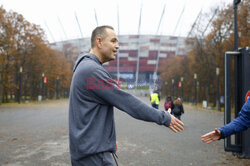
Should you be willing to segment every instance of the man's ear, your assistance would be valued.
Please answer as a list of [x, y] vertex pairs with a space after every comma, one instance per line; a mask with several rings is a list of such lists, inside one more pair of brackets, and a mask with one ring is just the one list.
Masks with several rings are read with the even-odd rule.
[[102, 48], [102, 39], [99, 37], [97, 37], [96, 40], [96, 45], [98, 48]]

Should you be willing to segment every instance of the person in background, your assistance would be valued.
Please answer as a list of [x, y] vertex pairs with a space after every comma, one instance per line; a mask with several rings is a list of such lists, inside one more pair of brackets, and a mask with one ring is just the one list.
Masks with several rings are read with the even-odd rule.
[[175, 108], [171, 109], [171, 114], [172, 114], [177, 118], [180, 120], [181, 120], [181, 115], [184, 114], [184, 111], [182, 103], [180, 98], [177, 98], [174, 102], [174, 107]]
[[166, 97], [166, 99], [164, 105], [165, 110], [168, 111], [170, 108], [171, 110], [175, 107], [174, 106], [171, 96], [170, 96]]
[[201, 136], [201, 140], [204, 142], [209, 144], [210, 143], [228, 137], [233, 134], [243, 131], [249, 128], [250, 126], [250, 97], [246, 97], [246, 101], [239, 113], [237, 118], [232, 121], [228, 124], [219, 128], [215, 128], [215, 130]]
[[160, 98], [159, 94], [157, 90], [154, 90], [152, 94], [150, 96], [150, 100], [152, 107], [158, 109], [159, 108]]

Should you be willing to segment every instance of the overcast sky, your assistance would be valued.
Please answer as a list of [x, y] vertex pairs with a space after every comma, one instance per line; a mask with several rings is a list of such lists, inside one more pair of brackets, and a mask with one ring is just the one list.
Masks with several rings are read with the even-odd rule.
[[[221, 6], [224, 4], [233, 3], [233, 0], [0, 0], [0, 3], [7, 11], [12, 10], [23, 15], [25, 19], [32, 23], [39, 25], [44, 29], [48, 40], [51, 42], [72, 39], [81, 37], [81, 35], [76, 19], [75, 15], [77, 15], [81, 29], [83, 37], [90, 37], [92, 31], [97, 25], [95, 17], [95, 10], [99, 26], [100, 25], [112, 25], [118, 34], [118, 21], [117, 12], [119, 7], [120, 35], [133, 34], [137, 34], [138, 30], [140, 10], [142, 5], [141, 34], [156, 34], [161, 15], [165, 4], [166, 4], [166, 7], [161, 26], [158, 34], [167, 35], [175, 35], [186, 36], [190, 30], [193, 23], [201, 10], [204, 12], [209, 12], [212, 7]], [[178, 20], [184, 8], [184, 11], [177, 29], [175, 29]]]

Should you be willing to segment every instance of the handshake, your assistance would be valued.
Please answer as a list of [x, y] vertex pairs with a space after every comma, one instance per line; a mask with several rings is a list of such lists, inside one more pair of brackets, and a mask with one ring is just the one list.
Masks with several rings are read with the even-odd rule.
[[[205, 134], [201, 136], [201, 140], [204, 142], [209, 144], [209, 143], [219, 140], [221, 137], [221, 131], [219, 129], [215, 128], [215, 130]], [[170, 114], [171, 110], [172, 109], [168, 109], [168, 111], [171, 117], [171, 121], [169, 126], [168, 126], [171, 130], [175, 132], [175, 133], [180, 132], [184, 130], [184, 123], [178, 119], [174, 116]]]
[[[236, 118], [232, 121], [224, 126], [221, 127], [217, 129], [216, 127], [214, 130], [214, 131], [209, 132], [201, 136], [201, 140], [204, 142], [209, 144], [209, 143], [228, 137], [233, 134], [246, 130], [249, 128], [250, 128], [250, 96], [250, 91], [249, 93], [249, 97], [247, 94], [246, 99], [246, 101], [240, 111], [237, 118]], [[184, 124], [179, 120], [173, 116], [171, 114], [171, 122], [169, 128], [175, 132], [178, 132], [183, 130]], [[171, 110], [172, 109], [168, 109], [169, 114]]]

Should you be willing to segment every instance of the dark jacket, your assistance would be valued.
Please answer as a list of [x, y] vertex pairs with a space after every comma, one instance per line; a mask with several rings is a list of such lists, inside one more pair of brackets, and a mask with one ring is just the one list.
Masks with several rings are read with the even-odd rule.
[[173, 114], [174, 116], [174, 114], [173, 110], [176, 108], [174, 107], [178, 107], [180, 109], [180, 113], [182, 114], [178, 115], [179, 116], [183, 114], [184, 114], [183, 104], [182, 106], [182, 104], [178, 106], [179, 105], [174, 105], [173, 103], [173, 109], [172, 109], [171, 110], [171, 114]]
[[102, 65], [96, 55], [87, 53], [79, 57], [75, 64], [73, 77], [72, 79], [70, 91], [69, 112], [69, 134], [70, 152], [72, 160], [78, 160], [89, 155], [107, 151], [115, 152], [116, 141], [116, 137], [114, 117], [113, 106], [127, 113], [137, 119], [156, 123], [160, 125], [169, 126], [171, 119], [170, 115], [165, 111], [159, 111], [149, 106], [134, 96], [120, 89], [116, 83], [112, 80], [110, 75]]

